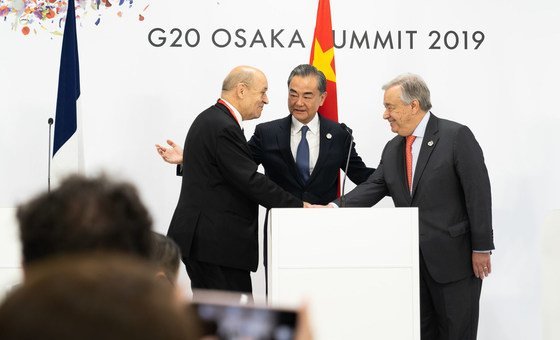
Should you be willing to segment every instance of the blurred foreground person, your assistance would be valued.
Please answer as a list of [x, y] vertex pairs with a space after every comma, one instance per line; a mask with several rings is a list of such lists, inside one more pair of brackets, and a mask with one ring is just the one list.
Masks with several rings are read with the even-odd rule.
[[180, 250], [177, 244], [173, 240], [166, 236], [152, 231], [152, 251], [150, 259], [157, 269], [157, 277], [161, 280], [166, 281], [172, 285], [177, 285], [178, 274], [180, 263]]
[[42, 193], [17, 208], [17, 215], [22, 245], [24, 270], [31, 264], [54, 256], [96, 251], [107, 251], [131, 254], [147, 259], [151, 251], [151, 233], [152, 219], [139, 197], [137, 190], [131, 184], [112, 180], [104, 176], [89, 178], [76, 175], [66, 178], [54, 191]]
[[9, 295], [0, 307], [0, 339], [33, 340], [37, 339], [52, 340], [78, 339], [85, 340], [120, 340], [124, 339], [147, 340], [163, 339], [168, 340], [179, 340], [200, 339], [200, 332], [193, 316], [186, 314], [185, 307], [176, 301], [173, 289], [169, 286], [162, 285], [153, 277], [154, 270], [148, 263], [135, 258], [111, 254], [98, 254], [94, 257], [88, 254], [44, 261], [28, 268], [26, 281]]

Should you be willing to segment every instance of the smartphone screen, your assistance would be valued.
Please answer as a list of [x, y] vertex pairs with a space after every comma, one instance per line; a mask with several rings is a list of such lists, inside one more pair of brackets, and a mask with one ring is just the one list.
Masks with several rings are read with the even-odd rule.
[[238, 340], [259, 340], [264, 339], [287, 340], [294, 339], [296, 320], [297, 322], [297, 312], [290, 310], [285, 310], [243, 305], [227, 305], [211, 303], [193, 302], [189, 308], [193, 308], [204, 329], [205, 336], [212, 336], [217, 339]]

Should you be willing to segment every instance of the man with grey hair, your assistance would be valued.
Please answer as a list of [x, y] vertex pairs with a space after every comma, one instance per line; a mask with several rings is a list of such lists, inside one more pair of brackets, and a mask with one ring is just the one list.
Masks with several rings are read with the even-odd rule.
[[263, 72], [253, 67], [240, 66], [233, 69], [224, 80], [220, 100], [198, 115], [190, 127], [185, 142], [183, 158], [187, 165], [183, 169], [182, 185], [179, 200], [167, 234], [180, 246], [195, 298], [197, 289], [209, 289], [251, 293], [252, 286], [249, 272], [257, 270], [258, 256], [258, 204], [267, 207], [303, 207], [303, 202], [278, 186], [265, 176], [257, 172], [258, 166], [254, 161], [241, 127], [243, 121], [260, 117], [264, 105], [268, 103], [267, 91], [268, 87], [267, 80]]
[[345, 204], [349, 207], [371, 207], [387, 195], [391, 196], [396, 207], [418, 207], [419, 213], [421, 332], [423, 340], [476, 339], [480, 296], [482, 280], [491, 273], [490, 253], [494, 249], [491, 210], [490, 183], [481, 148], [469, 128], [463, 125], [437, 117], [431, 112], [430, 91], [422, 79], [418, 75], [406, 74], [398, 77], [383, 86], [385, 110], [383, 116], [390, 124], [392, 131], [399, 134], [388, 142], [383, 151], [380, 164], [375, 173], [365, 182], [346, 195]]

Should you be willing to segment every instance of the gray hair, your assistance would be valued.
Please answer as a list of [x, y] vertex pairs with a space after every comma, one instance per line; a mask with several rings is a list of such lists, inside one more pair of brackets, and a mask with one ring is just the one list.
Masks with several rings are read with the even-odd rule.
[[294, 68], [290, 74], [287, 82], [289, 86], [294, 76], [306, 77], [311, 76], [315, 76], [317, 80], [318, 89], [321, 94], [326, 92], [327, 82], [326, 78], [323, 72], [319, 70], [315, 67], [309, 64], [301, 64]]
[[430, 99], [430, 91], [423, 79], [418, 75], [407, 73], [398, 76], [384, 85], [381, 89], [386, 90], [395, 86], [399, 86], [401, 89], [401, 100], [408, 105], [414, 100], [418, 100], [421, 110], [426, 112], [430, 110], [432, 106]]

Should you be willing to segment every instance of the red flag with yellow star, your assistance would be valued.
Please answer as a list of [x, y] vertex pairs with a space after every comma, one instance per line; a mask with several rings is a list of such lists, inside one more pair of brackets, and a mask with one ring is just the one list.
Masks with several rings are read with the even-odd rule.
[[334, 121], [338, 122], [337, 98], [336, 81], [334, 54], [334, 42], [332, 28], [330, 5], [330, 0], [319, 0], [316, 22], [313, 41], [311, 48], [310, 63], [325, 74], [327, 81], [327, 96], [325, 101], [318, 111], [322, 116]]

